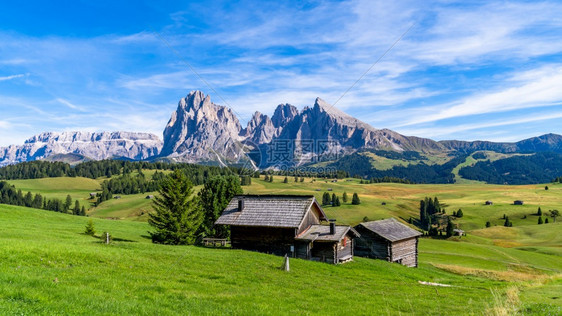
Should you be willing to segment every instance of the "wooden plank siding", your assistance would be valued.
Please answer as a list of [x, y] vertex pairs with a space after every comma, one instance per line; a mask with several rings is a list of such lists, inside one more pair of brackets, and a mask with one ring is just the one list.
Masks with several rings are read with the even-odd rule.
[[266, 253], [270, 253], [282, 256], [290, 253], [290, 246], [294, 244], [295, 228], [261, 227], [237, 226], [231, 226], [231, 244], [233, 248], [257, 251]]
[[413, 267], [417, 267], [417, 248], [418, 238], [416, 237], [410, 239], [398, 241], [391, 243], [391, 252], [390, 261], [399, 263], [406, 266]]
[[355, 228], [362, 237], [355, 239], [355, 245], [354, 254], [358, 256], [385, 260], [391, 262], [399, 263], [406, 266], [413, 267], [418, 267], [418, 237], [414, 237], [402, 240], [392, 242], [382, 237], [360, 225]]

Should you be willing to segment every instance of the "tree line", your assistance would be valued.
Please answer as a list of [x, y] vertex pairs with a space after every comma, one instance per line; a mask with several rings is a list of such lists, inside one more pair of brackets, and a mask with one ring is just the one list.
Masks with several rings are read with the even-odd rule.
[[135, 161], [111, 160], [102, 160], [100, 161], [90, 161], [81, 163], [75, 166], [62, 162], [55, 162], [39, 161], [25, 162], [0, 168], [0, 180], [32, 179], [54, 177], [84, 177], [94, 179], [102, 177], [112, 177], [118, 175], [123, 175], [130, 174], [135, 171], [148, 170], [175, 170], [182, 169], [195, 185], [201, 185], [208, 179], [213, 176], [233, 174], [242, 174], [244, 170], [237, 167], [224, 167], [192, 164], [186, 163], [153, 162]]
[[58, 212], [84, 216], [87, 214], [84, 206], [80, 206], [80, 204], [77, 200], [73, 202], [73, 201], [69, 194], [64, 201], [56, 198], [48, 199], [38, 193], [34, 195], [30, 192], [24, 193], [20, 190], [15, 188], [15, 186], [11, 185], [5, 181], [0, 181], [0, 204], [6, 204], [18, 206], [22, 206], [53, 211]]

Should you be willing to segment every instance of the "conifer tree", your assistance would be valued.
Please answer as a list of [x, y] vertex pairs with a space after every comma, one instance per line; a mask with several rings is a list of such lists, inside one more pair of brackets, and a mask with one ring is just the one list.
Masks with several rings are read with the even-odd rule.
[[486, 228], [492, 227], [491, 226], [491, 224], [488, 220], [486, 223]]
[[288, 179], [289, 178], [285, 177], [283, 183], [288, 183]]
[[154, 213], [149, 214], [149, 218], [148, 223], [155, 229], [149, 233], [154, 243], [171, 244], [177, 245], [182, 244], [194, 244], [197, 238], [196, 234], [203, 219], [202, 213], [197, 198], [192, 198], [193, 190], [193, 185], [181, 170], [176, 170], [162, 181], [159, 193], [153, 200]]
[[451, 220], [449, 220], [446, 228], [446, 237], [449, 237], [453, 236], [454, 232], [454, 226]]
[[243, 194], [243, 191], [237, 177], [231, 176], [218, 176], [210, 179], [204, 186], [198, 194], [200, 206], [203, 213], [203, 220], [201, 225], [199, 228], [199, 234], [203, 236], [212, 236], [218, 238], [228, 238], [230, 235], [229, 227], [225, 225], [214, 225], [215, 222], [222, 213], [232, 198], [236, 195]]
[[73, 211], [74, 216], [75, 215], [80, 215], [80, 205], [78, 200], [76, 200], [75, 203]]
[[331, 200], [332, 206], [337, 206], [336, 203], [336, 196], [334, 192], [331, 197]]
[[87, 235], [94, 236], [95, 234], [95, 228], [92, 220], [90, 219], [87, 224], [85, 228], [85, 234]]
[[539, 225], [544, 223], [543, 222], [542, 216], [538, 218], [538, 223]]
[[548, 224], [549, 222], [548, 216], [547, 218], [545, 218], [544, 224]]
[[342, 199], [344, 203], [347, 203], [348, 201], [348, 196], [346, 192], [344, 192], [343, 195]]
[[64, 206], [64, 210], [65, 212], [69, 211], [72, 204], [72, 199], [70, 195], [67, 195]]
[[334, 202], [336, 202], [335, 206], [339, 206], [337, 207], [341, 206], [341, 201], [340, 203], [339, 197], [336, 196], [336, 201]]
[[359, 197], [357, 193], [353, 193], [352, 201], [352, 205], [359, 205], [361, 203]]
[[542, 216], [542, 211], [540, 207], [539, 207], [537, 211], [537, 215], [540, 216]]
[[324, 192], [322, 200], [322, 205], [326, 205], [330, 204], [330, 196], [328, 192]]
[[86, 210], [84, 206], [81, 207], [80, 215], [82, 216], [86, 216]]

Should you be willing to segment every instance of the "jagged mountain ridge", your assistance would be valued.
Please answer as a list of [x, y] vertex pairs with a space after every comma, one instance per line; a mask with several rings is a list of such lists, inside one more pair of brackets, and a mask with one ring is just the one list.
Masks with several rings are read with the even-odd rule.
[[155, 135], [147, 133], [121, 132], [64, 132], [60, 133], [54, 132], [46, 132], [34, 136], [25, 141], [23, 145], [13, 145], [6, 147], [0, 148], [0, 166], [26, 161], [41, 160], [55, 155], [74, 154], [83, 156], [88, 159], [99, 160], [123, 157], [135, 160], [143, 160], [158, 155], [162, 146], [162, 141]]
[[[0, 166], [29, 160], [63, 157], [68, 154], [80, 155], [95, 160], [116, 158], [121, 157], [134, 160], [165, 158], [172, 161], [199, 163], [217, 163], [223, 165], [248, 161], [244, 152], [252, 151], [260, 167], [267, 167], [272, 165], [268, 158], [270, 148], [275, 141], [288, 140], [298, 146], [307, 141], [330, 141], [340, 157], [363, 149], [377, 149], [397, 151], [414, 151], [430, 155], [439, 153], [472, 152], [482, 150], [490, 150], [503, 153], [555, 152], [562, 153], [562, 135], [549, 134], [513, 143], [499, 143], [484, 141], [435, 141], [430, 139], [403, 135], [388, 129], [377, 129], [333, 107], [318, 97], [312, 107], [306, 107], [299, 111], [295, 106], [288, 104], [279, 104], [271, 117], [257, 111], [244, 129], [231, 109], [214, 103], [209, 96], [200, 91], [192, 91], [185, 97], [180, 100], [176, 109], [165, 128], [162, 141], [155, 135], [144, 133], [112, 132], [89, 133], [81, 132], [45, 133], [32, 137], [22, 145], [0, 148]], [[297, 165], [303, 163], [301, 160], [291, 162]]]

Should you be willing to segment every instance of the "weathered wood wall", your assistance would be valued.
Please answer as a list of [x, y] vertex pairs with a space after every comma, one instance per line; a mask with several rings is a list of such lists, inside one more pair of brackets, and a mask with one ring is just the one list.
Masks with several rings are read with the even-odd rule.
[[344, 239], [337, 244], [338, 249], [337, 250], [337, 255], [338, 261], [343, 258], [347, 256], [353, 256], [353, 239], [349, 238], [349, 236], [345, 236]]
[[298, 235], [305, 231], [312, 225], [316, 225], [320, 224], [319, 215], [317, 209], [316, 211], [314, 207], [311, 207], [311, 208], [307, 213], [304, 218], [303, 221], [297, 231], [297, 235]]
[[398, 262], [404, 265], [411, 267], [417, 267], [417, 250], [418, 238], [414, 236], [414, 238], [398, 241], [391, 244], [391, 262]]
[[233, 248], [251, 250], [279, 255], [290, 254], [290, 246], [294, 245], [295, 229], [283, 228], [258, 227], [240, 226], [231, 226], [231, 244]]
[[355, 228], [362, 237], [355, 239], [355, 249], [354, 253], [358, 256], [365, 257], [381, 259], [389, 261], [390, 259], [389, 247], [390, 247], [389, 241], [375, 234], [371, 231], [359, 225]]
[[330, 263], [336, 263], [335, 250], [334, 245], [335, 247], [335, 242], [315, 242], [311, 250], [311, 260], [320, 261]]

